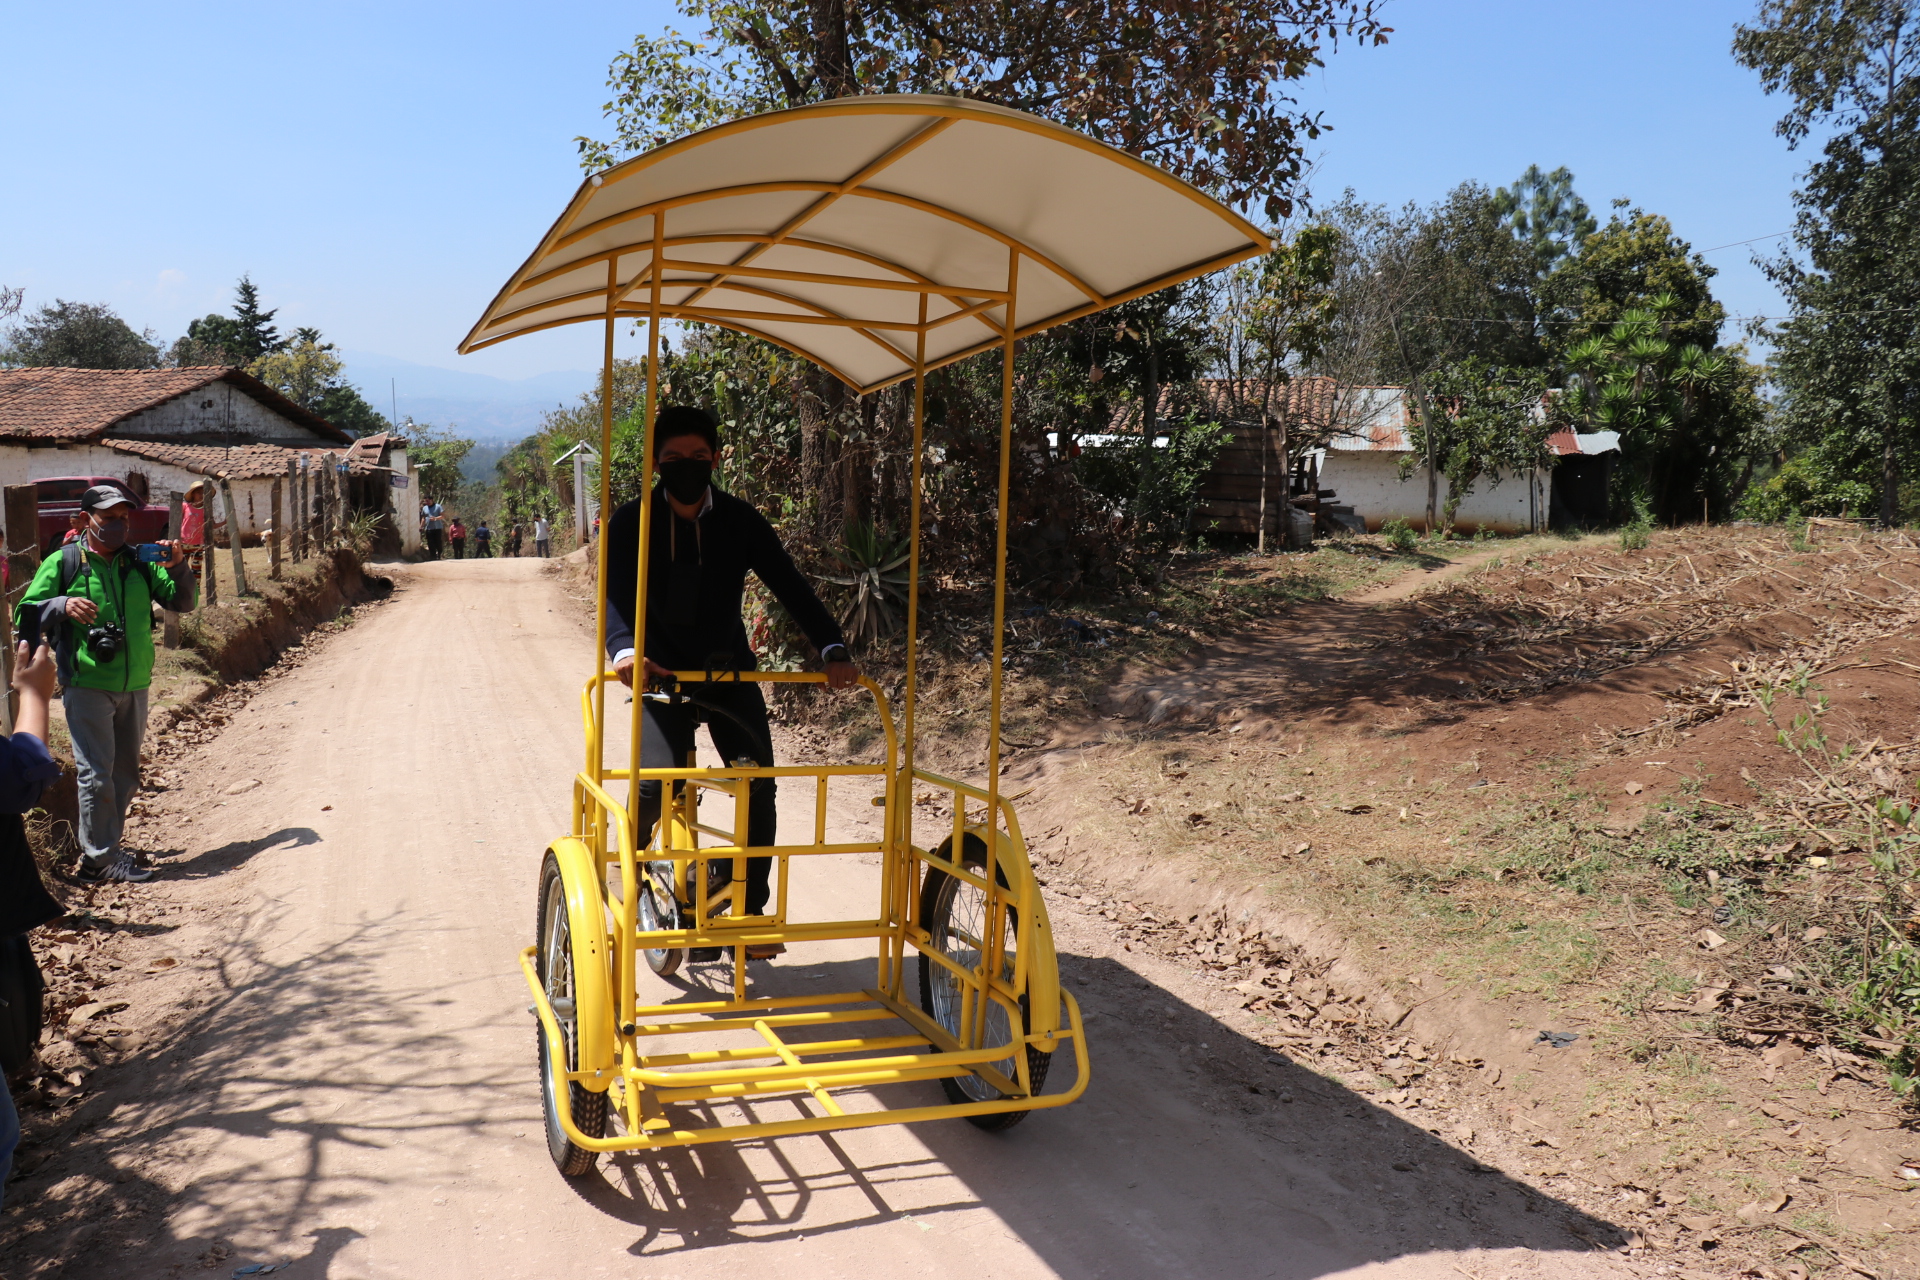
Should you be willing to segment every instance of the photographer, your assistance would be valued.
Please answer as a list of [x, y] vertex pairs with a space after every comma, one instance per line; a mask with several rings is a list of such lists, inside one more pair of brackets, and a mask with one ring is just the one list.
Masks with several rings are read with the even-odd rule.
[[181, 612], [193, 608], [194, 578], [178, 543], [162, 542], [146, 554], [127, 544], [132, 503], [121, 491], [104, 485], [87, 488], [80, 502], [89, 519], [84, 538], [43, 562], [22, 600], [14, 621], [22, 637], [41, 636], [54, 647], [64, 692], [62, 698], [78, 774], [82, 879], [94, 882], [141, 882], [152, 875], [122, 849], [121, 835], [126, 813], [138, 785], [153, 661], [152, 604]]

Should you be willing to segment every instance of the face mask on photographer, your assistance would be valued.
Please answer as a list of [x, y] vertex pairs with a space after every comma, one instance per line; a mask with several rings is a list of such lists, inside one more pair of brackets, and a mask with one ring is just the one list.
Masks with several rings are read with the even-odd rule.
[[657, 469], [664, 487], [672, 497], [683, 503], [689, 504], [699, 501], [710, 484], [713, 467], [711, 460], [703, 458], [676, 458], [659, 462]]
[[126, 544], [129, 534], [129, 519], [125, 516], [108, 516], [96, 513], [93, 519], [92, 535], [102, 545], [111, 550], [117, 550]]

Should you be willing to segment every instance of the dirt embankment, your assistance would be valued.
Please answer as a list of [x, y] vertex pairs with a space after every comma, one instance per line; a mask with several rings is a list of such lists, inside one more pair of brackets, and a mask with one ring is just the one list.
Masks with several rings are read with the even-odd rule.
[[[1897, 1009], [1883, 1023], [1845, 1010], [1899, 938], [1900, 893], [1875, 858], [1910, 876], [1912, 835], [1889, 825], [1879, 845], [1846, 815], [1877, 796], [1911, 804], [1920, 767], [1920, 551], [1905, 534], [1798, 544], [1777, 530], [1727, 529], [1658, 535], [1642, 552], [1595, 546], [1499, 561], [1411, 601], [1307, 603], [1211, 644], [1179, 669], [1123, 673], [1092, 720], [1056, 725], [1049, 748], [1023, 753], [1008, 773], [1027, 831], [1060, 876], [1140, 945], [1210, 973], [1237, 997], [1251, 1035], [1379, 1082], [1377, 1100], [1408, 1118], [1506, 1143], [1543, 1186], [1575, 1204], [1618, 1206], [1640, 1249], [1694, 1261], [1781, 1258], [1796, 1267], [1874, 1258], [1910, 1265], [1915, 1114], [1900, 1099], [1904, 1068], [1874, 1060], [1904, 1042]], [[1421, 1098], [1438, 1080], [1480, 1095], [1479, 1125]], [[1780, 747], [1779, 729], [1820, 740], [1797, 753]]]
[[284, 581], [261, 583], [257, 595], [216, 609], [189, 631], [193, 645], [220, 681], [228, 683], [255, 678], [272, 665], [316, 626], [333, 620], [346, 608], [390, 593], [393, 582], [365, 565], [351, 551], [343, 549], [298, 566], [288, 566]]

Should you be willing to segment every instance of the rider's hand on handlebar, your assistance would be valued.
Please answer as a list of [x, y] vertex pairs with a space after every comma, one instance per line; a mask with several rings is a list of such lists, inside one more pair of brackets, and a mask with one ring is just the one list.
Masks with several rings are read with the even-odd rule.
[[850, 660], [828, 662], [825, 666], [828, 687], [834, 690], [844, 690], [852, 687], [858, 683], [860, 676], [860, 670], [857, 664]]
[[[630, 655], [613, 664], [613, 672], [625, 686], [631, 687], [633, 682], [634, 657]], [[645, 659], [645, 672], [648, 679], [671, 679], [673, 671], [650, 659]]]

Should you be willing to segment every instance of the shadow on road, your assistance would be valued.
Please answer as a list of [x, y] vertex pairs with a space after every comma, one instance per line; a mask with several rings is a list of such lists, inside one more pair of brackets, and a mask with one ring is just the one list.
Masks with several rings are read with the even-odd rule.
[[[1088, 1016], [1093, 1082], [1077, 1105], [1034, 1114], [1010, 1132], [990, 1135], [960, 1120], [915, 1126], [927, 1158], [864, 1164], [860, 1131], [602, 1158], [601, 1169], [573, 1184], [588, 1203], [640, 1229], [629, 1252], [649, 1258], [731, 1244], [790, 1240], [886, 1221], [936, 1222], [955, 1212], [985, 1207], [1058, 1275], [1073, 1280], [1115, 1275], [1320, 1277], [1367, 1263], [1436, 1251], [1516, 1248], [1588, 1252], [1621, 1239], [1616, 1228], [1508, 1178], [1303, 1064], [1269, 1049], [1110, 960], [1062, 956], [1063, 971]], [[791, 958], [760, 981], [768, 995], [851, 989], [874, 980], [870, 961], [808, 966]], [[939, 1102], [938, 1084], [913, 1084], [884, 1094], [889, 1106]], [[798, 1117], [800, 1104], [782, 1101], [752, 1107], [759, 1119]], [[1062, 1053], [1049, 1093], [1071, 1087], [1072, 1058]]]
[[[309, 827], [288, 827], [251, 840], [232, 842], [214, 849], [203, 851], [184, 861], [168, 861], [159, 872], [164, 879], [199, 879], [225, 874], [238, 868], [260, 853], [284, 846], [296, 848], [320, 843], [321, 837]], [[163, 855], [176, 854], [181, 851], [163, 851]]]

